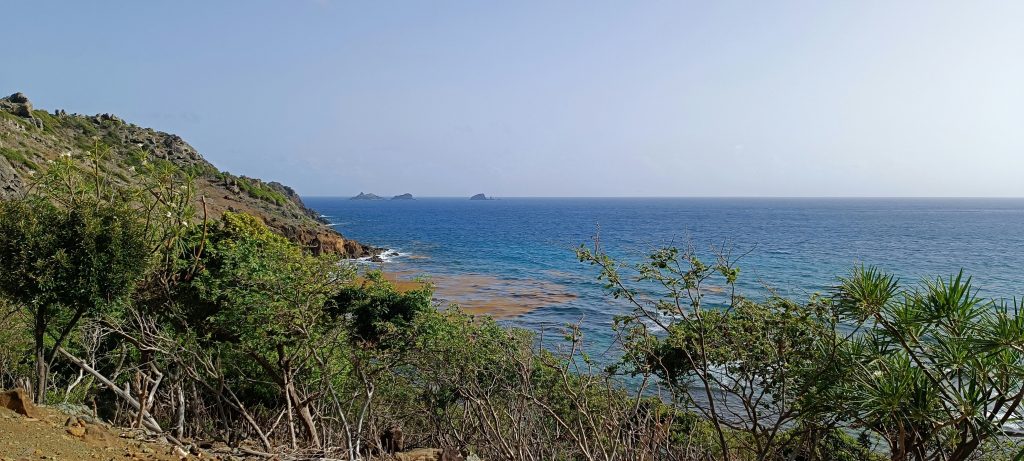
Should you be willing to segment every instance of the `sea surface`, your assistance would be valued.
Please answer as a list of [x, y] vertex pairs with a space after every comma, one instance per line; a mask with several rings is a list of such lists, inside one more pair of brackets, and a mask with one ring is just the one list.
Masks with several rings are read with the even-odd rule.
[[711, 261], [714, 247], [729, 249], [741, 270], [740, 291], [749, 297], [763, 296], [767, 286], [798, 300], [826, 290], [857, 264], [875, 265], [898, 275], [904, 284], [919, 283], [924, 277], [948, 276], [962, 269], [972, 276], [981, 296], [1010, 299], [1024, 295], [1024, 199], [881, 199], [683, 198], [504, 198], [488, 201], [471, 201], [465, 198], [421, 198], [414, 200], [357, 201], [346, 198], [309, 197], [304, 202], [324, 215], [344, 236], [395, 251], [384, 263], [363, 263], [405, 277], [428, 276], [438, 284], [438, 297], [463, 304], [477, 312], [490, 312], [509, 323], [540, 331], [556, 332], [569, 322], [580, 322], [589, 341], [600, 345], [610, 343], [612, 319], [629, 308], [609, 298], [596, 278], [596, 269], [577, 261], [573, 249], [598, 237], [604, 250], [627, 263], [638, 262], [653, 249], [669, 245], [684, 247], [691, 244]]

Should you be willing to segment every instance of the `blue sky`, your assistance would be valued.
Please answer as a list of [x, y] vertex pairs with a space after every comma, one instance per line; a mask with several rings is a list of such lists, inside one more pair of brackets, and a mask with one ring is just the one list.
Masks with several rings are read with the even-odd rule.
[[246, 1], [8, 2], [3, 6], [6, 38], [0, 71], [0, 92], [24, 91], [38, 107], [84, 113], [115, 113], [141, 125], [180, 134], [216, 165], [231, 172], [281, 181], [308, 195], [350, 195], [363, 190], [380, 194], [542, 196], [1024, 196], [1024, 2], [898, 1], [828, 2], [541, 1]]

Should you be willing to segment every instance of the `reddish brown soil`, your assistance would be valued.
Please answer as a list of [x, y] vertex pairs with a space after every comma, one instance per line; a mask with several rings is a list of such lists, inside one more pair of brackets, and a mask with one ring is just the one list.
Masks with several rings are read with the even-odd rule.
[[120, 429], [87, 424], [83, 435], [79, 437], [71, 434], [65, 424], [69, 416], [47, 408], [35, 408], [37, 418], [29, 418], [4, 408], [0, 408], [0, 461], [25, 460], [178, 460], [171, 445], [120, 437]]

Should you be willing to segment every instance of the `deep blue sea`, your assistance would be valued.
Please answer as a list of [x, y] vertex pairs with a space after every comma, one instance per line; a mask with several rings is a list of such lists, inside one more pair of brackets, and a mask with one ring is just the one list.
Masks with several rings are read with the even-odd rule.
[[604, 344], [609, 338], [611, 319], [626, 307], [607, 298], [596, 278], [596, 269], [578, 262], [572, 249], [591, 242], [598, 233], [604, 250], [627, 262], [635, 262], [658, 246], [691, 244], [710, 257], [712, 246], [730, 248], [733, 255], [746, 255], [740, 260], [742, 293], [754, 297], [764, 293], [765, 284], [799, 300], [826, 289], [855, 265], [868, 264], [896, 273], [904, 283], [916, 283], [924, 277], [946, 276], [964, 268], [984, 296], [1009, 298], [1024, 295], [1024, 199], [801, 199], [759, 198], [506, 198], [489, 201], [471, 201], [464, 198], [421, 198], [410, 201], [358, 201], [345, 198], [310, 197], [305, 203], [323, 214], [344, 236], [399, 252], [383, 264], [384, 270], [407, 276], [428, 275], [438, 282], [439, 297], [509, 316], [509, 299], [533, 308], [506, 321], [545, 332], [580, 320], [590, 339]]

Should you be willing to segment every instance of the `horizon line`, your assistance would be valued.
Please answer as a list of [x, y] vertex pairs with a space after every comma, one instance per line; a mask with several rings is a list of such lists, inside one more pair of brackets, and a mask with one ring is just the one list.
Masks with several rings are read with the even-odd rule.
[[[591, 196], [523, 195], [494, 196], [487, 194], [487, 199], [611, 199], [1010, 199], [1024, 199], [1024, 196], [924, 196], [846, 195], [795, 195], [791, 196], [783, 195], [698, 195], [659, 196], [657, 195]], [[464, 199], [469, 200], [470, 195], [428, 195], [418, 196], [414, 195], [412, 200], [421, 198], [426, 199]], [[353, 199], [355, 195], [299, 195], [304, 198], [330, 198]], [[379, 196], [381, 199], [370, 199], [366, 201], [390, 201], [395, 196]]]

